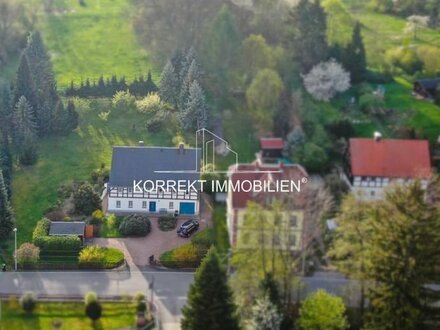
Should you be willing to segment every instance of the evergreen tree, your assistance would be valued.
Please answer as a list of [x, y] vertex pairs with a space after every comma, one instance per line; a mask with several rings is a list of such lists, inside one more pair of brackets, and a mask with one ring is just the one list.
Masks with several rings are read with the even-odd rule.
[[105, 84], [103, 76], [101, 75], [98, 80], [97, 91], [96, 96], [105, 96]]
[[11, 107], [12, 97], [11, 92], [9, 84], [5, 82], [0, 81], [0, 133], [3, 141], [7, 141], [8, 136], [11, 126], [11, 119], [12, 105]]
[[11, 192], [12, 170], [12, 157], [9, 148], [8, 142], [3, 141], [0, 145], [0, 171], [2, 171], [3, 175], [4, 182], [7, 190], [8, 196], [9, 197], [11, 196]]
[[20, 58], [19, 64], [16, 77], [14, 93], [13, 104], [16, 104], [23, 95], [29, 103], [33, 108], [37, 106], [37, 102], [36, 100], [34, 82], [30, 72], [29, 64], [26, 57], [23, 53]]
[[67, 113], [64, 108], [63, 104], [60, 100], [55, 108], [54, 114], [52, 118], [51, 129], [54, 134], [60, 135], [68, 133], [70, 131], [69, 126], [69, 124], [67, 120]]
[[9, 200], [2, 172], [0, 168], [0, 239], [3, 240], [7, 239], [11, 233], [14, 225], [14, 215]]
[[232, 293], [227, 283], [227, 277], [225, 269], [221, 266], [219, 258], [216, 250], [213, 246], [209, 251], [196, 272], [194, 284], [190, 286], [187, 303], [182, 311], [183, 315], [181, 326], [183, 330], [203, 330], [207, 329], [214, 330], [226, 329], [231, 330], [239, 329], [239, 324], [236, 312], [236, 307], [233, 301]]
[[319, 0], [300, 0], [298, 4], [291, 10], [287, 21], [288, 27], [288, 37], [287, 42], [295, 60], [298, 64], [302, 73], [307, 73], [317, 64], [326, 60], [328, 55], [328, 46], [326, 38], [326, 15], [321, 5]]
[[197, 81], [193, 81], [190, 87], [188, 101], [185, 106], [181, 111], [181, 124], [183, 129], [188, 130], [194, 128], [198, 129], [206, 127], [207, 123], [207, 108], [204, 93], [202, 89]]
[[12, 117], [12, 121], [14, 130], [13, 135], [13, 140], [18, 152], [18, 159], [22, 165], [33, 165], [37, 160], [36, 144], [37, 126], [33, 110], [30, 104], [29, 104], [23, 95], [16, 104]]
[[22, 96], [17, 103], [14, 110], [12, 118], [13, 128], [14, 128], [13, 139], [15, 145], [20, 151], [25, 145], [26, 141], [36, 140], [35, 139], [37, 131], [37, 125], [35, 121], [34, 113], [32, 107], [24, 96]]
[[263, 296], [262, 298], [258, 299], [252, 309], [252, 313], [251, 318], [249, 323], [250, 329], [255, 330], [279, 330], [282, 322], [282, 318], [283, 318], [276, 305], [270, 300], [268, 296]]
[[77, 128], [79, 124], [79, 115], [75, 108], [75, 106], [73, 102], [72, 101], [68, 101], [67, 107], [66, 110], [67, 114], [66, 115], [66, 119], [68, 126], [69, 131], [73, 130]]
[[437, 283], [438, 275], [434, 266], [440, 263], [440, 209], [425, 200], [425, 193], [419, 182], [414, 182], [406, 186], [400, 186], [388, 192], [385, 199], [372, 207], [370, 211], [373, 225], [369, 251], [369, 257], [368, 277], [376, 284], [370, 288], [370, 296], [371, 312], [367, 320], [369, 328], [389, 330], [394, 329], [429, 329], [439, 328], [440, 309], [436, 303], [440, 297], [439, 291], [426, 284]]
[[[147, 75], [147, 79], [145, 83], [146, 89], [146, 90], [144, 94], [152, 93], [153, 92], [157, 92], [158, 90], [158, 88], [154, 82], [152, 78], [151, 70], [149, 70]], [[141, 85], [143, 82], [143, 78], [142, 76]]]
[[179, 72], [178, 73], [178, 81], [179, 85], [181, 85], [187, 74], [192, 61], [197, 59], [196, 51], [195, 51], [194, 47], [190, 47], [188, 51], [186, 53], [184, 58], [181, 63], [181, 68]]
[[193, 82], [196, 81], [200, 81], [200, 76], [198, 66], [196, 60], [194, 59], [191, 64], [188, 70], [186, 75], [181, 84], [180, 91], [179, 102], [179, 106], [182, 110], [183, 109], [187, 103], [189, 99], [190, 88]]
[[367, 68], [366, 54], [361, 33], [361, 23], [357, 22], [354, 28], [351, 42], [348, 46], [347, 50], [347, 54], [345, 57], [344, 65], [346, 69], [350, 72], [352, 84], [361, 83], [366, 76]]
[[168, 61], [163, 70], [160, 79], [159, 90], [159, 94], [162, 100], [170, 103], [177, 107], [178, 95], [178, 81], [177, 76], [172, 63]]
[[31, 75], [34, 83], [34, 91], [36, 99], [36, 104], [34, 104], [28, 99], [32, 106], [36, 115], [36, 119], [40, 135], [47, 135], [50, 131], [50, 123], [55, 107], [59, 100], [56, 88], [56, 84], [49, 56], [39, 32], [37, 31], [31, 33], [28, 39], [27, 45], [23, 53], [27, 58]]

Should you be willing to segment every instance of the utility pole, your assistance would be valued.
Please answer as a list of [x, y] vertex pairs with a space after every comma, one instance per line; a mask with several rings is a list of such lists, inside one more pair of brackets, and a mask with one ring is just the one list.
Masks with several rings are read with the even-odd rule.
[[15, 271], [17, 271], [17, 229], [16, 227], [12, 230], [14, 231], [15, 241], [14, 258], [15, 267]]

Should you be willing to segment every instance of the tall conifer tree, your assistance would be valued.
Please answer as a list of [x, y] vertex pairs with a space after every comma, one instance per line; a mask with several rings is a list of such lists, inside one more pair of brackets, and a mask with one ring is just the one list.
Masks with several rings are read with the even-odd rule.
[[183, 318], [181, 322], [181, 326], [183, 330], [223, 330], [221, 329], [235, 330], [239, 329], [239, 324], [236, 312], [236, 307], [233, 301], [232, 293], [227, 283], [227, 277], [225, 269], [221, 266], [219, 258], [215, 248], [212, 247], [202, 262], [195, 275], [195, 281], [189, 289], [187, 305], [183, 309]]

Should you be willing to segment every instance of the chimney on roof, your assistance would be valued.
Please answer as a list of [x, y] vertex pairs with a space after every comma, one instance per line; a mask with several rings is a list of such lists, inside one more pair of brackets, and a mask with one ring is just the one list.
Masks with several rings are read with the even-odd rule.
[[382, 139], [382, 134], [380, 132], [376, 131], [375, 133], [374, 131], [374, 140], [378, 142], [380, 142]]
[[144, 146], [144, 141], [140, 140], [139, 142], [138, 140], [138, 146]]
[[184, 143], [180, 143], [179, 146], [178, 150], [178, 154], [185, 154], [185, 148]]

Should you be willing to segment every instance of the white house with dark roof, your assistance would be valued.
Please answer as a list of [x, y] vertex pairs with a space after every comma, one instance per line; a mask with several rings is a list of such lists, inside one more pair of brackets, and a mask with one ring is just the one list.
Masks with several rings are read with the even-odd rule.
[[114, 213], [178, 213], [184, 215], [194, 215], [199, 213], [199, 191], [189, 188], [151, 189], [153, 185], [149, 185], [147, 189], [134, 189], [134, 182], [145, 181], [157, 182], [161, 181], [184, 182], [188, 183], [200, 180], [200, 150], [195, 148], [185, 148], [183, 144], [178, 147], [163, 147], [141, 146], [130, 147], [126, 146], [113, 146], [112, 162], [110, 176], [107, 186], [107, 193], [108, 203], [107, 212]]

